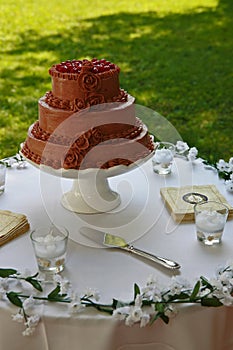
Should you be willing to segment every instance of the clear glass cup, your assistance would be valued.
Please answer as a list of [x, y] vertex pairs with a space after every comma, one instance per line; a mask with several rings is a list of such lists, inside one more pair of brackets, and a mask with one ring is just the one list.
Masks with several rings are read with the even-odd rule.
[[206, 245], [210, 246], [221, 243], [224, 229], [227, 219], [229, 210], [225, 205], [220, 202], [210, 201], [198, 203], [194, 206], [195, 222], [196, 229], [197, 239], [202, 242]]
[[156, 144], [157, 146], [155, 150], [155, 153], [152, 159], [153, 171], [158, 174], [161, 175], [166, 175], [171, 173], [172, 165], [174, 157], [175, 151], [175, 145], [171, 143], [167, 142], [160, 142]]
[[6, 165], [4, 163], [0, 163], [0, 195], [4, 193], [5, 189], [6, 175]]
[[38, 267], [41, 272], [50, 273], [58, 273], [64, 270], [65, 266], [66, 253], [67, 249], [67, 245], [69, 233], [67, 229], [63, 227], [57, 227], [52, 225], [47, 227], [40, 227], [35, 229], [31, 232], [30, 236], [34, 250], [37, 261]]

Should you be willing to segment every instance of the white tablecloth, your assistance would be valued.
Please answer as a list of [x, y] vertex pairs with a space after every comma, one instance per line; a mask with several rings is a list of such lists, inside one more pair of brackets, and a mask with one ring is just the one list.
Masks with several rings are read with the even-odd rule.
[[[131, 300], [133, 296], [133, 284], [144, 286], [149, 275], [154, 275], [163, 283], [169, 284], [172, 276], [178, 273], [192, 282], [201, 275], [208, 277], [214, 276], [217, 266], [224, 263], [233, 256], [233, 221], [227, 221], [222, 244], [217, 247], [206, 247], [196, 240], [194, 224], [175, 224], [164, 205], [159, 193], [160, 187], [203, 184], [214, 184], [232, 205], [233, 196], [226, 191], [224, 184], [213, 171], [204, 169], [202, 164], [193, 165], [181, 159], [176, 159], [172, 174], [166, 177], [157, 175], [152, 171], [151, 161], [132, 171], [109, 179], [110, 187], [121, 195], [121, 205], [109, 213], [89, 215], [73, 213], [62, 207], [60, 200], [62, 195], [72, 186], [72, 180], [59, 178], [42, 172], [30, 165], [25, 170], [8, 169], [7, 176], [6, 191], [0, 198], [0, 208], [26, 214], [32, 228], [46, 224], [50, 221], [67, 226], [70, 232], [66, 268], [62, 275], [71, 280], [73, 288], [81, 292], [90, 287], [98, 289], [101, 295], [101, 301], [108, 302], [115, 298], [123, 300]], [[230, 328], [233, 321], [233, 310], [227, 307], [213, 308], [205, 308], [195, 305], [181, 307], [177, 316], [166, 325], [160, 320], [145, 328], [141, 328], [137, 325], [128, 327], [107, 316], [90, 309], [74, 317], [68, 312], [65, 305], [47, 304], [40, 306], [42, 320], [32, 337], [23, 337], [21, 333], [24, 326], [11, 320], [11, 314], [16, 312], [16, 307], [0, 300], [0, 349], [60, 350], [65, 348], [81, 350], [203, 350], [233, 350], [233, 333]], [[118, 233], [139, 248], [144, 249], [158, 255], [168, 257], [180, 263], [182, 267], [180, 272], [174, 272], [121, 251], [100, 248], [90, 242], [79, 234], [79, 228], [86, 225], [108, 230], [112, 233]], [[38, 271], [28, 232], [0, 248], [0, 267], [11, 267], [23, 271], [27, 268], [34, 272]]]

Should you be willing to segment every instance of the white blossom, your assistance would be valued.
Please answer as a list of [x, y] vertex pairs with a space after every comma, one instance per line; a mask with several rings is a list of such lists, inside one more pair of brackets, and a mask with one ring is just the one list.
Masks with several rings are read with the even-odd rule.
[[17, 165], [17, 169], [19, 170], [27, 168], [27, 162], [25, 161], [19, 161]]
[[40, 316], [36, 314], [35, 315], [29, 316], [27, 318], [27, 322], [26, 320], [25, 325], [29, 328], [35, 328], [38, 324], [40, 320]]
[[154, 313], [154, 309], [153, 308], [148, 306], [149, 307], [142, 308], [142, 303], [143, 299], [142, 295], [137, 294], [136, 299], [135, 297], [134, 305], [130, 306], [126, 306], [120, 307], [113, 311], [113, 317], [119, 320], [125, 320], [125, 324], [128, 326], [132, 326], [135, 323], [140, 323], [140, 327], [144, 327], [149, 323], [150, 319], [150, 314]]
[[217, 278], [211, 278], [210, 280], [210, 284], [215, 288], [218, 290], [221, 290], [222, 286], [222, 285], [221, 281]]
[[230, 170], [232, 173], [233, 171], [233, 158], [232, 156], [229, 160], [229, 164], [228, 162]]
[[32, 335], [35, 330], [36, 329], [26, 328], [22, 333], [23, 336], [28, 336]]
[[141, 328], [144, 327], [149, 323], [150, 319], [150, 315], [146, 313], [143, 313], [140, 321], [140, 326]]
[[232, 276], [232, 272], [227, 270], [226, 270], [220, 274], [219, 273], [219, 277], [218, 278], [221, 283], [225, 285], [230, 283], [228, 282], [230, 281]]
[[22, 323], [24, 321], [24, 317], [20, 311], [18, 313], [14, 314], [11, 315], [12, 320], [18, 322], [18, 323]]
[[198, 153], [198, 151], [196, 147], [194, 147], [190, 148], [190, 149], [187, 156], [188, 160], [192, 162], [195, 161]]
[[36, 327], [38, 324], [40, 320], [40, 316], [38, 315], [34, 315], [30, 316], [27, 316], [26, 319], [25, 326], [26, 324], [26, 329], [22, 332], [23, 336], [28, 336], [32, 335], [35, 331]]
[[135, 307], [141, 307], [142, 303], [142, 296], [139, 294], [138, 293], [135, 299]]
[[223, 172], [226, 171], [224, 172], [229, 172], [230, 168], [229, 169], [229, 164], [225, 161], [222, 159], [220, 159], [217, 163], [216, 165], [218, 170]]
[[130, 326], [130, 327], [133, 326], [134, 323], [136, 323], [135, 319], [130, 315], [128, 315], [125, 320], [125, 325]]
[[[132, 306], [126, 306], [118, 308], [117, 309], [113, 311], [113, 316], [115, 319], [120, 320], [120, 321], [125, 320], [125, 324], [128, 326], [132, 326], [135, 322], [136, 323], [140, 322], [140, 327], [145, 327], [148, 323], [150, 320], [150, 314], [147, 312], [143, 311], [141, 307], [140, 307], [136, 305]], [[136, 302], [139, 302], [139, 298], [138, 301]]]
[[11, 167], [15, 162], [16, 164], [16, 160], [12, 158], [8, 158], [7, 160], [8, 162], [8, 166]]
[[74, 301], [70, 303], [69, 306], [69, 310], [71, 314], [74, 314], [82, 312], [85, 308], [85, 304], [84, 306], [81, 302], [75, 301]]
[[132, 322], [133, 321], [135, 323], [140, 321], [143, 314], [143, 312], [141, 308], [141, 307], [135, 305], [130, 307], [130, 311], [129, 316]]
[[80, 312], [84, 310], [85, 309], [85, 305], [82, 304], [80, 296], [73, 292], [71, 295], [71, 301], [68, 305], [69, 309], [69, 311], [71, 314], [75, 314]]
[[91, 288], [86, 288], [85, 293], [84, 293], [87, 298], [92, 298], [96, 300], [97, 302], [100, 298], [100, 294], [98, 290]]
[[185, 153], [188, 149], [189, 151], [189, 147], [187, 143], [182, 141], [177, 141], [176, 146], [177, 151], [181, 154]]
[[208, 296], [210, 296], [211, 292], [211, 290], [207, 288], [203, 289], [205, 290], [199, 290], [198, 295], [198, 297], [202, 298]]
[[233, 180], [226, 180], [225, 183], [227, 191], [232, 192], [233, 192]]
[[23, 307], [25, 311], [29, 310], [31, 308], [35, 305], [35, 300], [32, 295], [31, 297], [30, 295], [30, 297], [24, 300], [23, 303]]
[[213, 296], [217, 297], [224, 305], [228, 306], [233, 305], [233, 298], [230, 293], [231, 293], [231, 289], [230, 291], [227, 286], [223, 286], [222, 284], [222, 288], [220, 288], [216, 289], [213, 293]]
[[[131, 326], [135, 323], [140, 323], [140, 327], [145, 327], [148, 323], [150, 320], [150, 313], [135, 305], [130, 307], [128, 316], [125, 319], [125, 323], [127, 326]], [[146, 310], [151, 310], [150, 308]]]
[[114, 310], [113, 313], [113, 317], [117, 319], [118, 320], [123, 320], [129, 315], [130, 307], [128, 306], [123, 306], [125, 307], [120, 307]]
[[190, 283], [185, 279], [179, 276], [173, 276], [172, 278], [172, 282], [169, 288], [170, 288], [170, 290], [169, 294], [171, 295], [180, 294], [182, 290], [183, 289], [190, 288]]
[[162, 300], [162, 291], [163, 287], [162, 286], [158, 281], [158, 280], [151, 275], [150, 275], [148, 279], [147, 280], [146, 286], [141, 289], [143, 297], [148, 300], [151, 300], [159, 302]]
[[35, 327], [26, 327], [26, 328], [22, 333], [23, 336], [31, 336], [35, 331]]
[[220, 301], [224, 304], [222, 305], [228, 306], [232, 306], [233, 304], [233, 297], [229, 294], [228, 294], [223, 297], [225, 298], [220, 298]]

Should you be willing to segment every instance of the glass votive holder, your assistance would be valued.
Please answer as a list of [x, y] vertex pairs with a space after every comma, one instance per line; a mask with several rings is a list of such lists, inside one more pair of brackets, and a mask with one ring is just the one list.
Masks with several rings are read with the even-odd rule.
[[194, 206], [195, 222], [196, 229], [197, 239], [202, 242], [206, 245], [210, 246], [221, 243], [224, 229], [227, 219], [229, 210], [223, 203], [219, 202], [211, 201], [203, 202], [198, 203]]
[[64, 270], [66, 257], [67, 245], [69, 233], [67, 229], [63, 227], [57, 227], [52, 225], [47, 227], [40, 227], [35, 229], [31, 232], [30, 236], [34, 250], [37, 261], [38, 267], [41, 272], [48, 273], [58, 273]]
[[6, 165], [4, 163], [0, 163], [0, 195], [4, 193], [5, 189], [6, 177]]
[[174, 157], [175, 151], [175, 145], [171, 143], [167, 142], [159, 142], [156, 147], [154, 157], [153, 155], [152, 161], [153, 171], [158, 174], [161, 175], [166, 175], [171, 173], [172, 165]]

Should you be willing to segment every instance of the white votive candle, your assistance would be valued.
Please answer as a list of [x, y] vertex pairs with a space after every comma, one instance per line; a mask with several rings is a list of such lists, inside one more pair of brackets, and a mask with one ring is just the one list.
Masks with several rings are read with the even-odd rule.
[[225, 224], [225, 215], [221, 215], [223, 214], [216, 212], [218, 211], [212, 211], [204, 210], [198, 214], [196, 218], [196, 225], [202, 230], [208, 232], [214, 232], [219, 231], [223, 229]]
[[173, 153], [168, 149], [164, 149], [166, 148], [158, 150], [155, 151], [155, 156], [154, 154], [153, 160], [158, 163], [170, 163], [173, 159]]
[[53, 258], [57, 257], [61, 255], [65, 252], [66, 244], [63, 237], [61, 236], [54, 236], [50, 234], [49, 234], [45, 236], [40, 236], [36, 238], [35, 249], [37, 255], [42, 258]]

